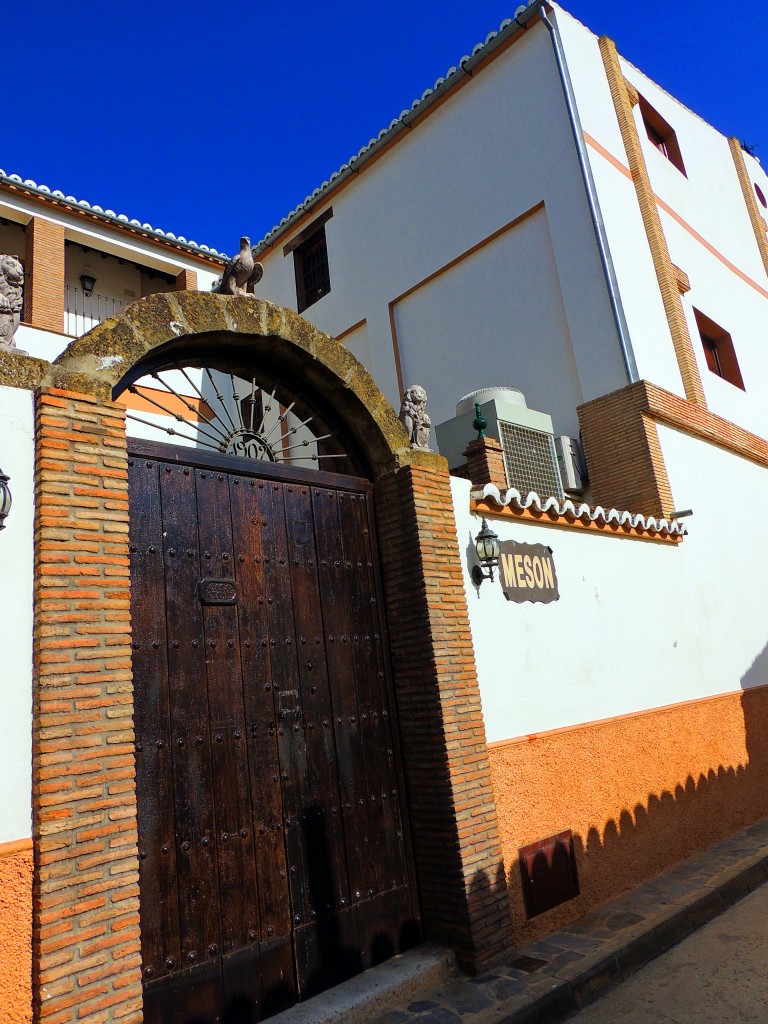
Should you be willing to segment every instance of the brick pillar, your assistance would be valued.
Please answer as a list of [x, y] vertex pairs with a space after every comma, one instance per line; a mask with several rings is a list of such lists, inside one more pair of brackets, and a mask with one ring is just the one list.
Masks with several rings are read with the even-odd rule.
[[175, 282], [175, 291], [193, 291], [198, 289], [198, 283], [197, 274], [194, 270], [184, 269], [177, 274]]
[[657, 426], [650, 414], [651, 405], [647, 381], [641, 381], [579, 406], [578, 412], [586, 461], [589, 469], [593, 503], [646, 515], [669, 516], [674, 510], [673, 499], [659, 440]]
[[436, 467], [411, 466], [379, 479], [374, 487], [399, 721], [422, 917], [426, 935], [451, 944], [465, 968], [475, 971], [512, 946], [511, 920], [486, 741], [448, 472], [443, 459], [433, 458]]
[[64, 288], [65, 274], [64, 251], [64, 227], [39, 217], [34, 217], [27, 223], [23, 321], [37, 328], [63, 333], [64, 328]]
[[758, 208], [752, 182], [746, 166], [742, 146], [738, 139], [731, 137], [728, 141], [740, 186], [765, 271], [768, 275], [768, 240], [766, 223]]
[[502, 448], [501, 444], [494, 438], [475, 438], [467, 447], [462, 454], [467, 461], [467, 475], [473, 486], [480, 487], [488, 483], [494, 484], [503, 492], [508, 486]]
[[123, 410], [74, 393], [45, 388], [37, 393], [36, 426], [35, 618], [33, 773], [33, 826], [36, 871], [33, 910], [35, 1010], [39, 1022], [141, 1022], [142, 1012], [130, 642], [127, 463]]

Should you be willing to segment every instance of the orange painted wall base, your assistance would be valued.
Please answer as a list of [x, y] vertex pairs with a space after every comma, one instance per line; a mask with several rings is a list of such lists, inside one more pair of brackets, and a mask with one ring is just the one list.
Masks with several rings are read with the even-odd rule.
[[[768, 815], [768, 685], [753, 689], [489, 745], [489, 754], [517, 945], [539, 938], [733, 832]], [[531, 920], [526, 920], [518, 862], [519, 847], [567, 829], [573, 832], [582, 895]]]
[[2, 966], [0, 970], [0, 1024], [26, 1024], [32, 1020], [31, 968], [32, 962], [32, 892], [33, 862], [32, 839], [0, 844], [0, 929], [2, 956]]

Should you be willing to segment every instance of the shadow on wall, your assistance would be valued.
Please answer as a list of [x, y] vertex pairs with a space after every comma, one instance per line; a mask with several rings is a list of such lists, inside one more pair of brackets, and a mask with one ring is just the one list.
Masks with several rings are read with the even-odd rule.
[[[554, 742], [547, 748], [548, 736], [500, 749], [501, 758], [491, 757], [495, 791], [502, 795], [498, 802], [500, 827], [517, 945], [526, 943], [561, 927], [599, 905], [768, 814], [768, 645], [741, 680], [743, 692], [650, 713], [630, 720], [651, 722], [651, 732], [638, 731], [634, 742], [629, 727], [621, 743], [619, 720], [612, 735], [605, 736], [614, 723], [553, 734]], [[526, 843], [572, 827], [581, 895], [530, 920], [526, 918], [517, 850]], [[603, 792], [607, 806], [619, 804], [616, 793], [640, 790], [642, 779], [667, 766], [668, 777], [686, 756], [689, 767], [674, 790], [655, 792], [600, 826], [577, 829], [577, 818], [588, 806], [596, 807]], [[532, 820], [538, 816], [549, 825], [538, 835], [531, 835]], [[696, 772], [691, 763], [719, 765]], [[723, 756], [732, 748], [734, 757]], [[707, 758], [707, 751], [720, 755]]]

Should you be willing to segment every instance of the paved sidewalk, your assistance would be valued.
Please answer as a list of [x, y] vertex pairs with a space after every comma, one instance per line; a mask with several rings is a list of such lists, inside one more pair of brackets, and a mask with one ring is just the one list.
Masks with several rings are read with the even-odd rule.
[[379, 1024], [550, 1024], [563, 1019], [595, 998], [768, 880], [768, 819], [719, 843], [555, 933], [518, 951], [493, 971], [472, 979], [452, 970], [447, 980], [417, 999], [382, 1014], [354, 1015], [355, 1020]]

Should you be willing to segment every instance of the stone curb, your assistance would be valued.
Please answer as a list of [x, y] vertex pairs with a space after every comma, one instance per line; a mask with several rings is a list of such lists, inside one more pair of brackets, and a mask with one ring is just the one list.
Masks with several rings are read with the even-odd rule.
[[393, 1004], [411, 1001], [420, 995], [445, 985], [456, 970], [454, 954], [445, 947], [424, 945], [395, 957], [381, 965], [285, 1011], [269, 1018], [269, 1024], [362, 1024], [366, 1024], [387, 1011]]
[[[701, 884], [698, 891], [692, 891], [689, 898], [669, 905], [666, 914], [633, 938], [585, 966], [573, 978], [560, 980], [549, 992], [539, 995], [510, 1011], [498, 1013], [492, 1008], [475, 1018], [474, 1024], [555, 1024], [593, 1001], [730, 907], [768, 880], [768, 853], [763, 853], [747, 859], [732, 870], [722, 872], [714, 884]], [[522, 993], [512, 1002], [523, 1003], [526, 993]]]

